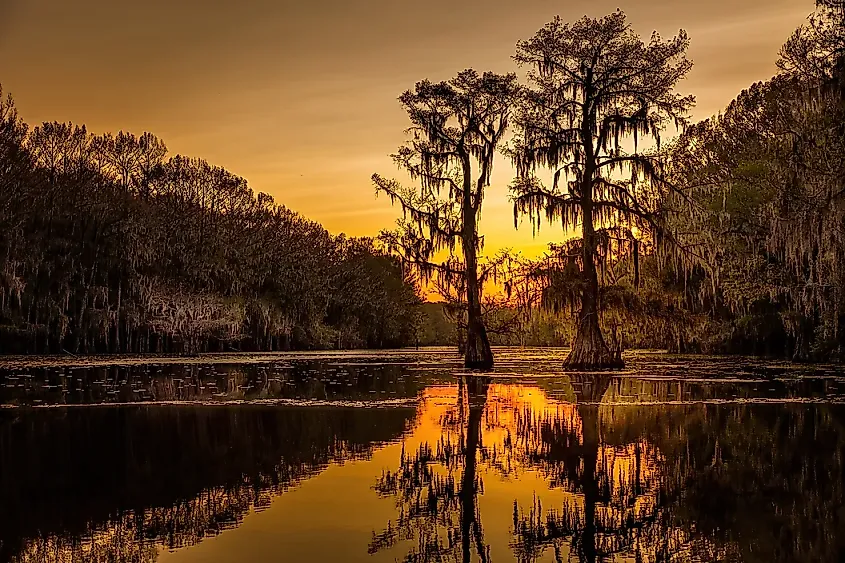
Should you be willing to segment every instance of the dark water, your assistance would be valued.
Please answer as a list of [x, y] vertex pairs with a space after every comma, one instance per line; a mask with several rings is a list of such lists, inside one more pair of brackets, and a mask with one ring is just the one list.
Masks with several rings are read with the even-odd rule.
[[568, 377], [560, 372], [561, 351], [502, 349], [492, 377], [465, 378], [453, 351], [215, 356], [147, 362], [131, 359], [14, 359], [0, 363], [0, 489], [0, 561], [293, 561], [520, 561], [845, 561], [845, 373], [834, 367], [801, 367], [784, 363], [640, 353], [629, 356], [627, 371], [609, 376]]

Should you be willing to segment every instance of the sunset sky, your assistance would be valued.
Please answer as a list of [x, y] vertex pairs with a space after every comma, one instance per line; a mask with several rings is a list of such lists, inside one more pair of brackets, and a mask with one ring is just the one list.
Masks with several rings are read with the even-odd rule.
[[[696, 120], [720, 111], [743, 87], [772, 76], [779, 47], [812, 10], [813, 0], [613, 0], [431, 0], [423, 3], [400, 0], [73, 0], [0, 0], [0, 84], [14, 96], [22, 117], [31, 124], [56, 120], [86, 124], [92, 132], [127, 130], [139, 134], [149, 130], [165, 140], [171, 152], [201, 157], [248, 179], [254, 191], [263, 191], [335, 232], [369, 236], [392, 224], [398, 213], [385, 198], [375, 199], [370, 177], [375, 171], [388, 176], [396, 172], [389, 155], [402, 141], [407, 121], [395, 97], [421, 79], [445, 80], [467, 67], [502, 72], [516, 70], [511, 60], [516, 41], [527, 38], [556, 15], [569, 22], [586, 14], [596, 18], [622, 7], [636, 31], [647, 38], [654, 29], [669, 38], [682, 28], [689, 32], [694, 69], [678, 90], [697, 95]], [[485, 202], [481, 230], [486, 236], [486, 251], [510, 246], [534, 255], [549, 241], [562, 239], [560, 227], [546, 227], [535, 239], [528, 224], [515, 231], [506, 188], [513, 171], [501, 160]]]

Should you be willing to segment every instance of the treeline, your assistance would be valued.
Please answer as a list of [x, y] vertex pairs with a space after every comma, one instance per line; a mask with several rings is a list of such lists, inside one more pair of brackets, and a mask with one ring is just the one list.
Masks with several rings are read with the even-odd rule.
[[169, 155], [164, 142], [148, 132], [139, 137], [128, 133], [93, 135], [82, 126], [50, 122], [30, 129], [17, 115], [11, 96], [0, 96], [0, 353], [132, 353], [404, 346], [415, 342], [420, 300], [414, 281], [406, 277], [397, 260], [379, 251], [372, 240], [330, 235], [323, 227], [276, 203], [265, 193], [254, 194], [244, 179], [199, 159]]

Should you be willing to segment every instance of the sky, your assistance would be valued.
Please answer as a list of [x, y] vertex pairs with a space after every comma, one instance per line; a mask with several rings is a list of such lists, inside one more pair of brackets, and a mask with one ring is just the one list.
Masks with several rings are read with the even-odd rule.
[[[247, 179], [255, 192], [262, 191], [335, 233], [369, 237], [392, 225], [401, 212], [384, 197], [376, 199], [370, 178], [374, 171], [389, 177], [397, 173], [389, 155], [403, 142], [407, 119], [395, 98], [420, 79], [447, 80], [465, 68], [505, 72], [517, 70], [511, 59], [517, 40], [526, 39], [557, 14], [566, 22], [623, 9], [634, 29], [646, 39], [655, 30], [668, 39], [684, 28], [692, 40], [688, 55], [696, 66], [677, 90], [698, 97], [693, 119], [704, 119], [725, 107], [744, 87], [773, 76], [779, 47], [812, 10], [814, 0], [554, 0], [299, 0], [0, 0], [0, 85], [13, 95], [21, 115], [31, 125], [47, 121], [68, 121], [87, 125], [91, 132], [150, 131], [164, 140], [172, 153], [201, 157]], [[560, 226], [544, 226], [536, 236], [527, 220], [515, 231], [512, 206], [506, 194], [513, 169], [501, 158], [494, 171], [493, 184], [486, 194], [480, 229], [488, 252], [507, 247], [537, 256], [548, 242], [566, 238]]]

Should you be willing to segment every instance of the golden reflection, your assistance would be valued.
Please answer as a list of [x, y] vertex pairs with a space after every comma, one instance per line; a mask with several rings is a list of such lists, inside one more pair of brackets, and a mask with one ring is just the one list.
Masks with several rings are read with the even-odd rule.
[[409, 424], [414, 412], [407, 409], [278, 409], [263, 407], [150, 407], [55, 410], [0, 418], [0, 562], [91, 562], [154, 561], [171, 550], [204, 544], [206, 539], [241, 526], [245, 517], [256, 512], [265, 513], [276, 499], [332, 466], [370, 457], [378, 445], [398, 439]]
[[[507, 482], [514, 498], [526, 498], [527, 486], [534, 501], [526, 505], [514, 500], [510, 547], [515, 560], [528, 562], [550, 557], [592, 562], [616, 556], [638, 561], [657, 561], [669, 553], [682, 554], [692, 549], [693, 539], [665, 519], [660, 505], [664, 492], [662, 470], [666, 460], [657, 446], [642, 437], [622, 444], [608, 442], [616, 410], [626, 406], [599, 404], [610, 384], [609, 379], [572, 383], [578, 403], [557, 401], [536, 385], [492, 384], [488, 378], [471, 376], [457, 385], [428, 388], [423, 394], [414, 431], [404, 442], [398, 467], [384, 471], [374, 488], [379, 496], [395, 498], [397, 517], [375, 533], [369, 551], [374, 554], [403, 542], [408, 546], [404, 561], [490, 561], [491, 550], [484, 536], [479, 498], [492, 481]], [[559, 505], [544, 506], [543, 499], [556, 490], [565, 493]], [[523, 480], [527, 473], [539, 475], [547, 490], [536, 488], [537, 481]], [[709, 544], [695, 549], [715, 549]]]

